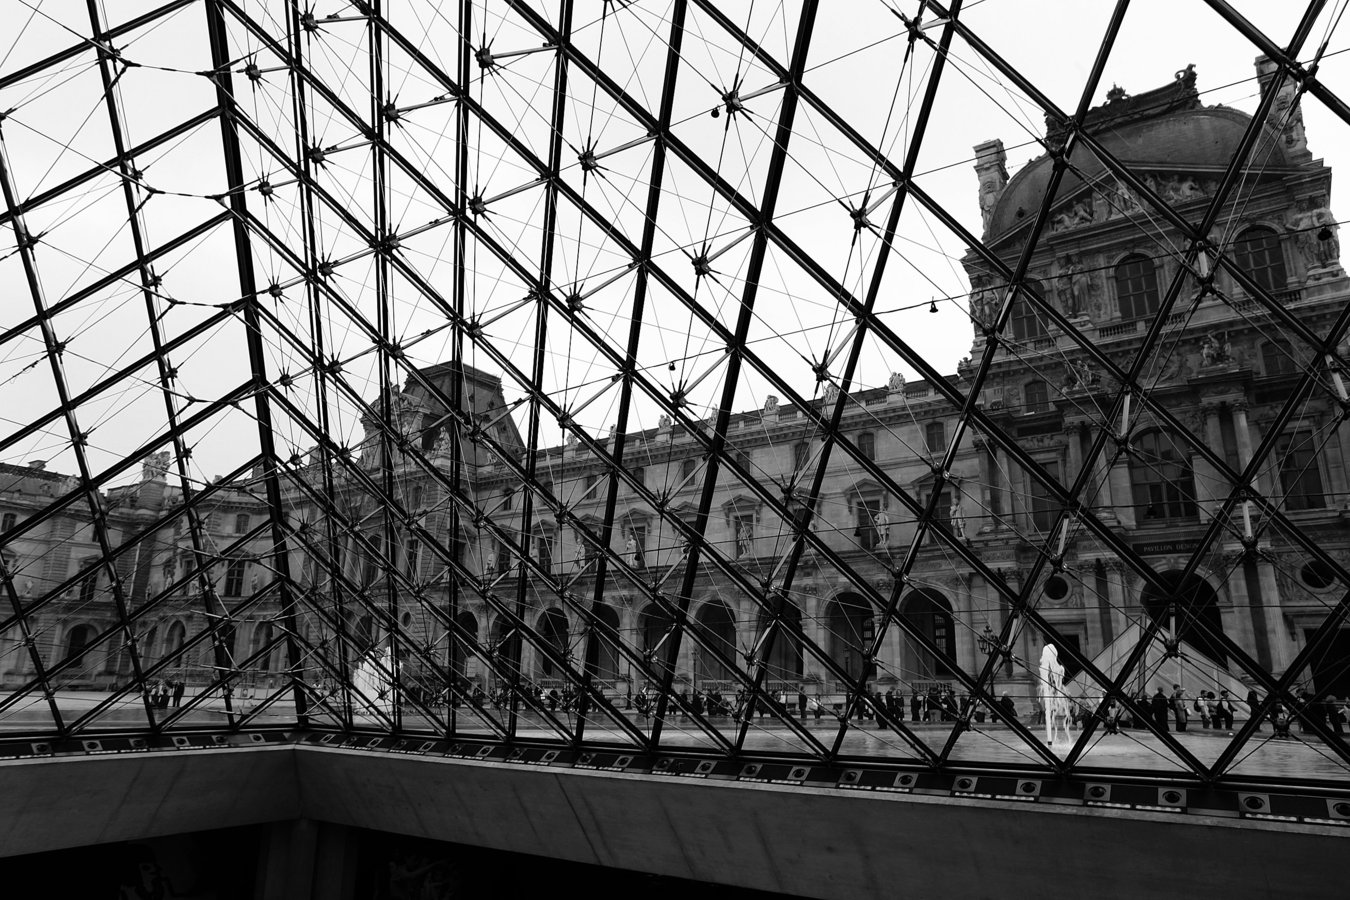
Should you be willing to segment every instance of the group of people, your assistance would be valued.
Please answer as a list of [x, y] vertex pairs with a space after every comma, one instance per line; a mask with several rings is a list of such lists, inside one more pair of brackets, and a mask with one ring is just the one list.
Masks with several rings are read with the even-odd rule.
[[187, 687], [182, 680], [162, 679], [151, 684], [146, 684], [143, 689], [146, 700], [153, 708], [164, 709], [169, 708], [172, 701], [172, 708], [179, 708]]

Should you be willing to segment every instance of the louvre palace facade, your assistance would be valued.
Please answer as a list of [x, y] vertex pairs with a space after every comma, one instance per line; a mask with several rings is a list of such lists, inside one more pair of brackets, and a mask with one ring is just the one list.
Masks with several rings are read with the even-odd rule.
[[[1027, 272], [1017, 291], [975, 254], [964, 258], [974, 359], [996, 344], [990, 377], [974, 403], [1026, 451], [1016, 459], [976, 429], [955, 428], [969, 358], [941, 383], [894, 373], [886, 384], [850, 391], [838, 430], [848, 441], [821, 470], [821, 426], [840, 393], [828, 379], [731, 415], [732, 465], [721, 468], [694, 577], [687, 577], [688, 527], [698, 510], [708, 443], [697, 424], [662, 414], [654, 427], [595, 434], [565, 428], [552, 449], [526, 457], [528, 422], [488, 364], [446, 361], [367, 403], [366, 438], [349, 446], [317, 440], [310, 455], [282, 461], [290, 531], [270, 527], [261, 474], [201, 486], [211, 513], [195, 524], [183, 513], [168, 451], [145, 460], [138, 484], [106, 491], [98, 509], [51, 503], [74, 488], [40, 462], [0, 471], [5, 563], [13, 593], [29, 610], [30, 633], [0, 632], [0, 683], [22, 686], [40, 667], [71, 688], [113, 685], [132, 676], [128, 640], [113, 628], [119, 603], [133, 612], [152, 598], [174, 598], [137, 621], [141, 665], [204, 684], [215, 670], [237, 670], [243, 690], [279, 687], [281, 672], [303, 668], [313, 689], [343, 676], [303, 649], [344, 646], [351, 666], [379, 647], [392, 647], [406, 676], [447, 670], [490, 692], [506, 673], [548, 689], [574, 667], [621, 697], [672, 672], [674, 689], [737, 689], [732, 665], [761, 666], [767, 688], [839, 702], [851, 677], [908, 695], [954, 684], [952, 663], [972, 673], [996, 656], [998, 689], [1030, 697], [1033, 662], [1049, 640], [1109, 671], [1154, 623], [1179, 642], [1181, 663], [1158, 674], [1238, 689], [1243, 680], [1224, 668], [1234, 646], [1278, 676], [1334, 601], [1334, 577], [1248, 503], [1229, 504], [1232, 476], [1269, 444], [1253, 485], [1334, 558], [1349, 564], [1347, 441], [1341, 373], [1329, 371], [1292, 418], [1276, 419], [1305, 369], [1321, 367], [1297, 329], [1323, 334], [1350, 297], [1329, 202], [1331, 171], [1312, 155], [1298, 111], [1285, 102], [1282, 128], [1266, 128], [1239, 196], [1214, 226], [1211, 241], [1242, 270], [1180, 263], [1174, 234], [1093, 157], [1066, 151], [1035, 157], [1010, 177], [1000, 140], [974, 148], [985, 241], [1009, 268]], [[1183, 215], [1200, 210], [1221, 182], [1250, 117], [1234, 109], [1203, 105], [1190, 69], [1163, 87], [1133, 96], [1119, 89], [1088, 115], [1087, 129]], [[1133, 374], [1153, 403], [1110, 408], [1116, 385], [1063, 334], [1067, 322], [1123, 366], [1135, 357], [1165, 299], [1172, 304], [1155, 351]], [[1051, 483], [1088, 485], [1095, 516], [1170, 582], [1170, 592], [1146, 584], [1097, 533], [1078, 524]], [[91, 515], [105, 515], [111, 535], [155, 534], [100, 568]], [[1350, 694], [1344, 637], [1312, 676], [1316, 690]], [[1029, 598], [1053, 632], [1009, 623], [1011, 606], [992, 578]], [[1226, 518], [1203, 568], [1182, 572], [1217, 514]], [[1049, 234], [1024, 261], [1023, 235], [1048, 202]], [[877, 637], [875, 623], [892, 597], [906, 626]], [[814, 540], [794, 542], [794, 518], [810, 508]], [[800, 553], [790, 585], [777, 577], [790, 553]], [[386, 404], [400, 433], [374, 427]], [[1288, 315], [1274, 316], [1254, 296], [1273, 296]], [[916, 529], [920, 510], [937, 511], [933, 530]], [[307, 593], [288, 597], [278, 566]], [[402, 498], [388, 517], [377, 496]], [[991, 325], [1011, 302], [1007, 328]]]

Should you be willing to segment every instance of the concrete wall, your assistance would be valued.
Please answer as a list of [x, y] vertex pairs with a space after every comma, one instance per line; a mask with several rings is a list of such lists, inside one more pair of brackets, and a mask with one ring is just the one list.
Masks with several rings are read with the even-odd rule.
[[1344, 860], [1349, 828], [1180, 814], [654, 776], [282, 745], [262, 748], [147, 753], [0, 762], [0, 856], [268, 821], [300, 820], [298, 825], [279, 824], [266, 865], [267, 896], [343, 896], [334, 877], [301, 890], [298, 882], [341, 861], [344, 825], [692, 879], [814, 897], [1024, 897], [1064, 896], [1123, 897], [1344, 896]]

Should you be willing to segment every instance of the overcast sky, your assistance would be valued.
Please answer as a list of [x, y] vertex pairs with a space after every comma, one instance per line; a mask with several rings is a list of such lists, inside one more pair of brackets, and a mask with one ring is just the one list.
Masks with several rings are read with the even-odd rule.
[[[0, 46], [0, 128], [18, 197], [33, 197], [113, 155], [96, 54], [90, 49], [39, 74], [14, 80], [11, 73], [91, 33], [85, 3], [13, 0]], [[807, 62], [806, 84], [898, 165], [902, 163], [935, 54], [923, 43], [910, 55], [898, 10], [913, 16], [918, 2], [823, 2]], [[753, 205], [760, 204], [782, 95], [771, 74], [704, 13], [690, 11], [673, 117], [675, 135]], [[868, 218], [881, 227], [890, 208], [890, 180], [805, 104], [799, 108], [775, 222], [846, 290], [865, 297], [880, 251], [875, 235], [855, 232], [847, 208], [883, 201]], [[955, 41], [916, 169], [922, 187], [974, 233], [981, 229], [971, 147], [992, 137], [1004, 140], [1012, 172], [1039, 153], [1044, 114], [966, 43]], [[1202, 101], [1251, 111], [1258, 100], [1253, 47], [1201, 2], [1132, 2], [1093, 104], [1114, 84], [1136, 93], [1169, 83], [1177, 70], [1195, 64]], [[907, 204], [876, 303], [886, 322], [946, 373], [971, 351], [962, 242], [913, 202]], [[735, 325], [753, 241], [747, 220], [673, 154], [665, 174], [654, 252], [655, 262], [728, 330]], [[653, 146], [641, 124], [573, 65], [562, 131], [564, 179], [634, 245], [640, 241]], [[985, 0], [969, 4], [961, 19], [1066, 111], [1075, 108], [1113, 8], [1108, 2]], [[115, 86], [131, 144], [143, 142], [214, 105], [204, 7], [194, 4], [115, 41], [129, 63]], [[404, 260], [448, 302], [453, 302], [452, 230], [437, 190], [454, 199], [455, 103], [404, 111], [389, 138], [435, 190], [396, 170], [389, 177], [389, 216]], [[312, 91], [307, 96], [311, 142], [327, 149], [316, 177], [354, 222], [321, 204], [316, 216], [319, 257], [334, 263], [333, 287], [375, 323], [375, 270], [361, 230], [374, 228], [372, 153], [345, 117]], [[48, 307], [135, 258], [120, 179], [108, 172], [27, 213]], [[811, 365], [830, 357], [837, 378], [852, 324], [837, 302], [780, 248], [769, 249], [761, 277], [750, 346], [807, 398], [820, 396]], [[303, 255], [303, 199], [264, 140], [295, 153], [293, 100], [287, 72], [263, 71], [256, 84], [238, 72], [250, 61], [267, 71], [279, 63], [258, 38], [232, 18], [228, 25], [240, 104], [266, 138], [243, 135], [249, 209], [288, 247]], [[536, 52], [543, 39], [501, 4], [475, 5], [474, 46], [489, 45], [496, 64], [472, 67], [474, 99], [533, 154], [548, 158], [554, 52]], [[218, 195], [226, 185], [218, 124], [213, 118], [140, 158], [144, 230], [154, 247], [224, 211]], [[558, 294], [584, 293], [588, 322], [614, 348], [627, 345], [635, 282], [623, 244], [565, 200], [559, 207], [551, 280]], [[145, 302], [135, 273], [91, 295], [52, 322], [74, 395], [152, 350]], [[478, 224], [534, 277], [542, 270], [544, 195], [532, 165], [476, 120], [471, 131], [470, 190], [489, 203]], [[665, 389], [686, 388], [694, 416], [712, 416], [722, 391], [725, 344], [662, 286], [650, 288], [639, 358], [644, 374]], [[658, 109], [671, 5], [640, 2], [619, 10], [578, 2], [573, 41], [646, 110]], [[240, 293], [227, 221], [158, 261], [161, 324], [169, 340], [208, 320]], [[535, 312], [526, 282], [475, 240], [464, 306], [497, 353], [528, 374], [533, 363]], [[77, 409], [95, 472], [130, 454], [164, 428], [166, 410], [150, 364]], [[543, 375], [550, 396], [599, 434], [618, 418], [615, 366], [551, 315]], [[258, 281], [283, 289], [266, 305], [280, 326], [264, 325], [269, 370], [297, 377], [288, 397], [315, 415], [315, 378], [285, 330], [308, 348], [316, 342], [301, 280], [285, 255], [254, 236]], [[227, 316], [173, 353], [180, 415], [189, 415], [249, 377], [243, 321]], [[39, 332], [31, 330], [0, 345], [0, 418], [6, 435], [59, 405]], [[371, 100], [366, 35], [360, 22], [334, 22], [306, 36], [307, 64], [342, 100], [367, 117]], [[399, 275], [391, 283], [392, 331], [418, 366], [448, 359], [452, 342], [436, 300]], [[259, 447], [247, 401], [194, 431], [192, 469], [203, 480], [229, 470]], [[435, 65], [457, 72], [457, 26], [444, 4], [388, 2], [388, 17]], [[324, 308], [323, 347], [362, 396], [374, 398], [376, 360], [369, 335], [338, 307]], [[786, 64], [794, 44], [800, 4], [721, 4], [768, 52]], [[386, 94], [399, 108], [430, 103], [447, 90], [403, 51], [387, 49]], [[1302, 57], [1327, 44], [1319, 78], [1339, 95], [1348, 96], [1340, 2], [1327, 5]], [[33, 314], [25, 272], [8, 223], [0, 243], [0, 294], [6, 330]], [[76, 471], [63, 421], [0, 452], [5, 463], [44, 459], [56, 470]], [[1348, 146], [1344, 124], [1310, 97], [1303, 106], [1310, 150], [1338, 169]], [[1236, 6], [1283, 45], [1302, 11], [1293, 3], [1247, 2]], [[912, 367], [870, 338], [854, 382], [871, 388]], [[358, 414], [349, 398], [331, 396], [332, 429], [350, 443], [360, 437]], [[757, 408], [776, 390], [752, 367], [742, 377], [735, 408]], [[242, 6], [284, 41], [285, 4], [248, 2]], [[314, 443], [297, 422], [277, 413], [281, 453]], [[630, 428], [655, 427], [658, 406], [642, 397], [632, 407]], [[105, 14], [117, 23], [155, 5], [117, 0]], [[713, 118], [723, 93], [738, 85], [745, 109]], [[469, 344], [468, 362], [499, 373], [499, 359]], [[589, 146], [602, 157], [602, 170], [585, 174], [577, 156]], [[697, 277], [693, 259], [709, 256], [710, 275]], [[558, 425], [545, 421], [542, 441], [559, 440]], [[275, 187], [269, 200], [255, 189], [264, 177]], [[507, 377], [508, 400], [522, 395]], [[336, 1], [317, 12], [344, 12]]]

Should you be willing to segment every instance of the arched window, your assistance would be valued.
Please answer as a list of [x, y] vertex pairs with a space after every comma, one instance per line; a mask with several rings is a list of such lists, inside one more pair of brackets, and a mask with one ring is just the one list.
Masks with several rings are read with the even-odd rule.
[[1261, 350], [1262, 363], [1265, 376], [1273, 376], [1293, 374], [1298, 372], [1299, 366], [1294, 356], [1292, 344], [1287, 340], [1276, 338], [1263, 344]]
[[869, 460], [875, 460], [875, 435], [871, 432], [863, 432], [858, 435], [857, 444], [860, 454], [865, 458]]
[[543, 677], [562, 677], [563, 669], [555, 662], [555, 658], [565, 659], [569, 652], [569, 623], [564, 613], [556, 608], [550, 608], [541, 615], [536, 627], [547, 648], [541, 647], [538, 654], [539, 664], [539, 674]]
[[[902, 668], [908, 679], [949, 678], [954, 672], [956, 654], [955, 641], [956, 632], [951, 604], [941, 593], [930, 589], [912, 591], [903, 601], [899, 609], [900, 618], [910, 626], [902, 632], [903, 645]], [[938, 654], [933, 654], [914, 637], [916, 633], [924, 636], [937, 648]]]
[[1286, 286], [1287, 279], [1282, 250], [1278, 235], [1270, 228], [1258, 226], [1246, 229], [1233, 243], [1233, 256], [1237, 266], [1259, 286], [1269, 292], [1283, 291]]
[[864, 671], [864, 656], [875, 636], [875, 626], [872, 609], [865, 599], [855, 594], [845, 593], [830, 601], [826, 607], [826, 617], [829, 655], [850, 678], [869, 678], [871, 673]]
[[606, 682], [612, 682], [618, 678], [620, 670], [619, 665], [620, 620], [618, 612], [612, 607], [606, 604], [599, 604], [595, 609], [597, 631], [595, 637], [597, 649], [594, 678]]
[[735, 659], [737, 650], [735, 621], [732, 613], [724, 603], [717, 599], [703, 604], [696, 613], [696, 629], [703, 642], [696, 649], [696, 660], [695, 679], [697, 684], [712, 681], [727, 681], [731, 679], [731, 670], [714, 654], [713, 650], [730, 659]]
[[1036, 308], [1029, 295], [1034, 292], [1037, 296], [1044, 297], [1040, 282], [1028, 281], [1023, 289], [1019, 291], [1014, 302], [1011, 319], [1013, 337], [1020, 341], [1029, 341], [1048, 336], [1043, 313]]
[[1194, 519], [1197, 514], [1194, 486], [1194, 478], [1187, 450], [1168, 433], [1161, 431], [1149, 431], [1139, 436], [1134, 443], [1134, 451], [1129, 466], [1136, 514], [1141, 523]]
[[1024, 388], [1025, 396], [1025, 413], [1036, 413], [1045, 411], [1049, 409], [1048, 385], [1043, 381], [1038, 380], [1027, 383]]
[[1160, 299], [1154, 262], [1143, 255], [1133, 254], [1120, 261], [1115, 270], [1115, 280], [1118, 306], [1122, 319], [1132, 320], [1149, 317], [1158, 311]]
[[[802, 619], [801, 611], [791, 601], [782, 600], [782, 609], [779, 615], [779, 624], [765, 662], [768, 681], [782, 680], [793, 681], [800, 680], [803, 674], [803, 652], [800, 640], [796, 635], [801, 631]], [[771, 610], [761, 609], [759, 616], [759, 634], [756, 641], [761, 641], [765, 631], [774, 620]]]

